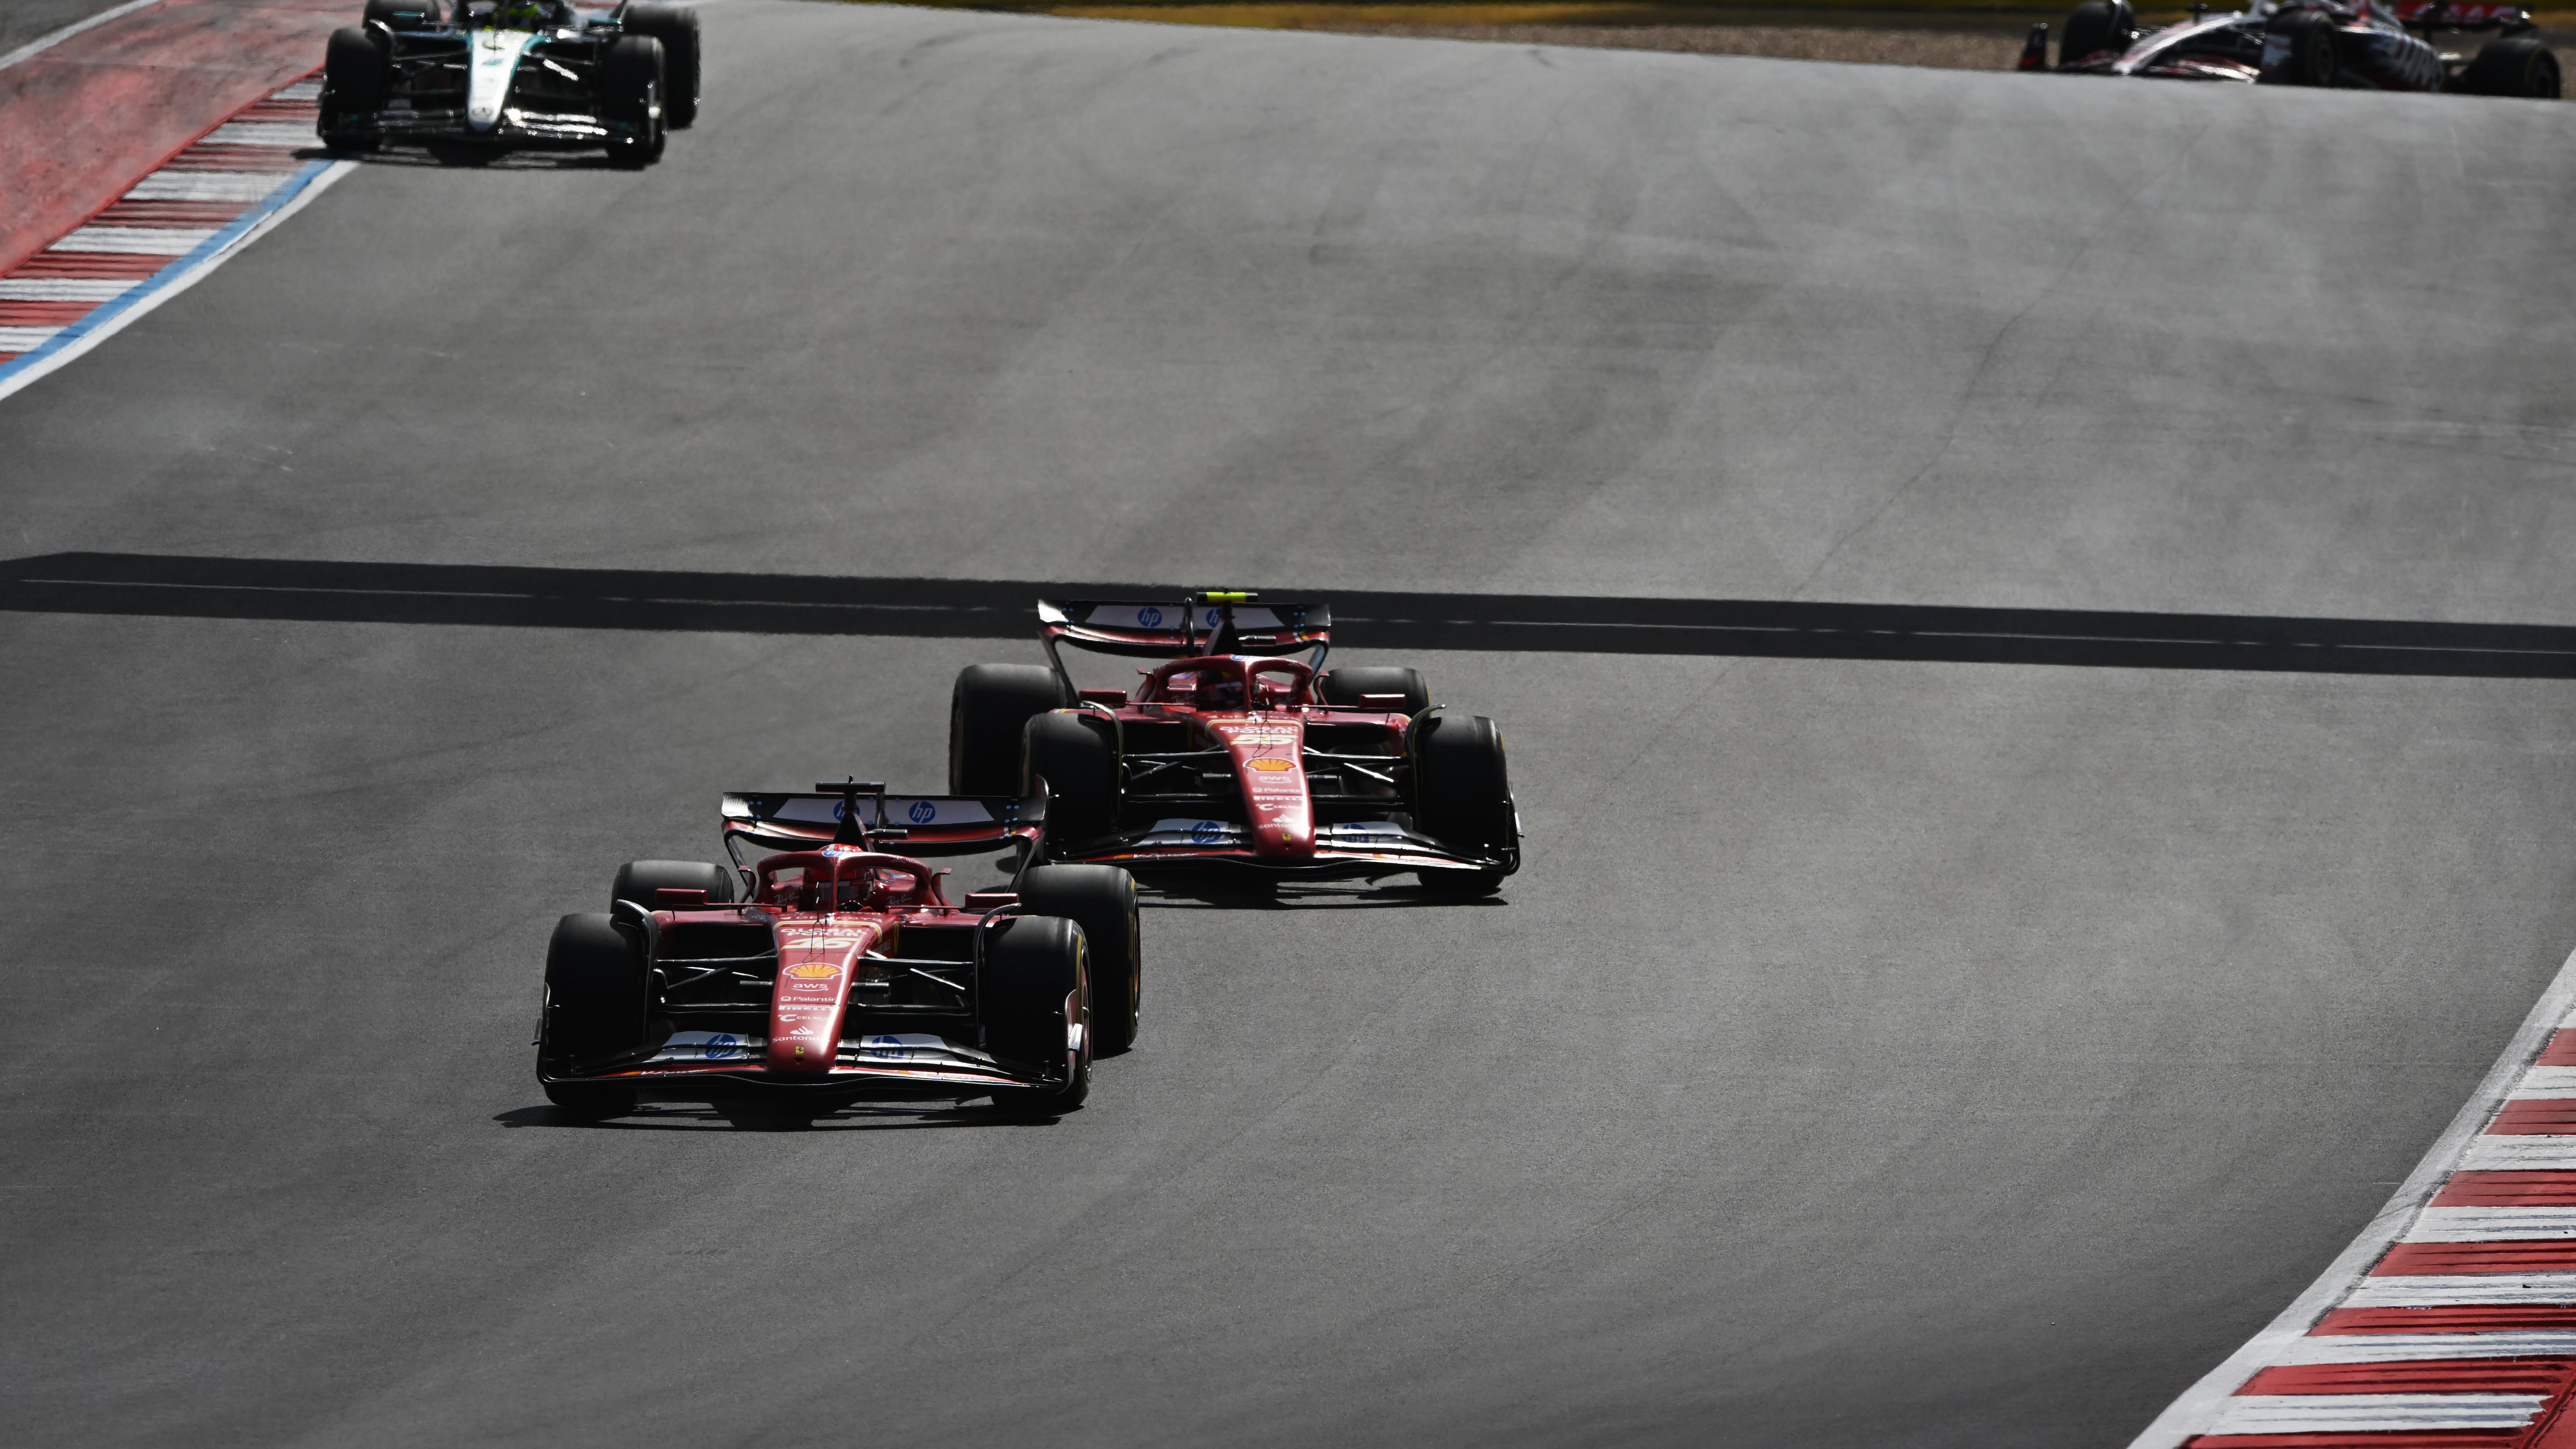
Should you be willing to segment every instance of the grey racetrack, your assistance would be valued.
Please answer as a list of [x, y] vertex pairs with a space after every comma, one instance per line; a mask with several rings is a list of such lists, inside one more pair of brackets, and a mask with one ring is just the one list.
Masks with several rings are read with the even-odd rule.
[[[19, 596], [0, 616], [6, 1169], [0, 1169], [0, 1418], [11, 1441], [194, 1445], [953, 1443], [2117, 1446], [2275, 1312], [2349, 1240], [2461, 1103], [2576, 940], [2576, 688], [2568, 680], [1503, 648], [1342, 655], [1424, 666], [1439, 697], [1504, 722], [1529, 854], [1498, 902], [1171, 903], [1148, 912], [1144, 1035], [1073, 1115], [1010, 1127], [971, 1109], [840, 1114], [805, 1132], [750, 1131], [693, 1108], [580, 1127], [544, 1107], [528, 1051], [545, 933], [632, 857], [709, 854], [717, 793], [857, 773], [937, 783], [954, 670], [1037, 654], [1029, 639], [413, 622], [275, 609], [80, 610]], [[2576, 626], [2567, 178], [2576, 106], [1972, 74], [731, 0], [707, 8], [706, 110], [652, 170], [373, 161], [201, 285], [0, 407], [6, 552], [991, 580], [1011, 611], [1049, 582], [1775, 601]]]

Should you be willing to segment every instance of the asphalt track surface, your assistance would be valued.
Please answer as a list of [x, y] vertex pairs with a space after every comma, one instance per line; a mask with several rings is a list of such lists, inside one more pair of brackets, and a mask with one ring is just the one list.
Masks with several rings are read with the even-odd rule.
[[[1416, 652], [1440, 696], [1506, 722], [1529, 857], [1498, 903], [1435, 908], [1406, 894], [1150, 912], [1146, 1034], [1062, 1120], [998, 1127], [973, 1110], [843, 1114], [804, 1132], [751, 1131], [691, 1109], [583, 1128], [544, 1107], [526, 1049], [545, 931], [630, 857], [707, 854], [716, 793], [858, 771], [937, 780], [952, 670], [1035, 647], [907, 629], [745, 633], [511, 615], [445, 624], [328, 602], [208, 606], [173, 588], [165, 617], [14, 592], [0, 617], [9, 858], [0, 957], [10, 1003], [0, 1400], [12, 1437], [145, 1444], [942, 1442], [2117, 1445], [2290, 1298], [2361, 1226], [2470, 1090], [2576, 938], [2568, 681], [2133, 664], [2115, 650], [2046, 663], [1497, 647]], [[2576, 108], [1124, 25], [739, 0], [710, 8], [706, 118], [653, 170], [375, 163], [207, 281], [0, 409], [0, 517], [19, 560], [113, 554], [151, 588], [158, 557], [613, 570], [991, 580], [1009, 610], [1050, 581], [2364, 620], [2576, 626], [2564, 173]], [[283, 563], [212, 563], [290, 589]]]

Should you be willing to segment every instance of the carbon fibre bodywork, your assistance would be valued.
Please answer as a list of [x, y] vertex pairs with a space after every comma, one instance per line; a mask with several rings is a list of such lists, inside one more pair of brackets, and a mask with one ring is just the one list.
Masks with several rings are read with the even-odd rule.
[[621, 43], [647, 33], [630, 22], [631, 4], [608, 10], [577, 9], [561, 0], [526, 7], [538, 15], [501, 24], [482, 0], [425, 0], [416, 11], [378, 0], [357, 32], [374, 51], [373, 74], [352, 45], [336, 41], [326, 73], [320, 128], [324, 141], [338, 149], [364, 149], [383, 144], [444, 142], [510, 148], [604, 148], [659, 152], [666, 124], [687, 124], [672, 107], [671, 87], [689, 87], [685, 108], [693, 113], [696, 64], [693, 39], [684, 67], [670, 56], [657, 76], [646, 52], [621, 52]]

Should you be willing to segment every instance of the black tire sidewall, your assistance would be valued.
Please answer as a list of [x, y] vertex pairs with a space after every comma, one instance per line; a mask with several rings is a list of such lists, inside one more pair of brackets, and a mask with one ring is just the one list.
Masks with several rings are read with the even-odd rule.
[[1032, 916], [1057, 916], [1073, 921], [1085, 935], [1091, 1005], [1091, 1030], [1097, 1055], [1111, 1055], [1128, 1049], [1135, 1039], [1141, 992], [1141, 925], [1134, 879], [1124, 869], [1103, 865], [1061, 864], [1034, 866], [1021, 878], [1021, 907]]

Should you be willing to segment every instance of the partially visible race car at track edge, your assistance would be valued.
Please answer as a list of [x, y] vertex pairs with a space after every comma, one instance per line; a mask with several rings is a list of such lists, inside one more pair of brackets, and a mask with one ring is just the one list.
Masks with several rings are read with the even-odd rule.
[[389, 143], [604, 149], [616, 164], [642, 167], [661, 155], [668, 130], [692, 126], [700, 100], [699, 20], [690, 6], [626, 1], [612, 10], [579, 10], [567, 0], [366, 0], [362, 25], [337, 30], [329, 37], [318, 127], [321, 140], [333, 150], [365, 152]]
[[[1100, 600], [1040, 601], [1036, 609], [1048, 665], [979, 664], [960, 672], [951, 695], [950, 788], [961, 794], [1047, 791], [1051, 812], [1043, 851], [1053, 860], [1111, 863], [1139, 872], [1215, 867], [1277, 879], [1380, 878], [1410, 873], [1434, 893], [1489, 894], [1520, 865], [1520, 829], [1500, 731], [1490, 718], [1453, 713], [1433, 703], [1421, 673], [1408, 667], [1321, 668], [1330, 647], [1330, 611], [1323, 604], [1264, 602], [1248, 591], [1198, 593], [1176, 601]], [[1078, 688], [1061, 655], [1062, 645], [1113, 655], [1164, 659], [1132, 690]]]
[[[2522, 8], [2498, 4], [2456, 4], [2443, 0], [2260, 0], [2248, 10], [2219, 14], [2197, 4], [2189, 21], [2142, 30], [2127, 0], [2085, 0], [2071, 12], [2060, 40], [2058, 72], [2240, 82], [2325, 88], [2352, 88], [2558, 99], [2563, 75], [2557, 54], [2536, 35], [2536, 21]], [[2437, 34], [2497, 31], [2471, 60], [2437, 47]], [[2019, 68], [2048, 69], [2045, 25], [2033, 29]]]
[[[767, 1114], [814, 1117], [860, 1100], [990, 1099], [1006, 1114], [1060, 1113], [1084, 1102], [1094, 1058], [1125, 1051], [1136, 1035], [1142, 958], [1135, 881], [1114, 866], [1038, 864], [1049, 807], [1040, 797], [886, 796], [882, 783], [850, 781], [804, 793], [725, 795], [722, 834], [731, 865], [667, 860], [629, 861], [615, 876], [608, 913], [565, 915], [550, 939], [536, 1042], [538, 1080], [552, 1103], [590, 1115], [619, 1115], [646, 1101], [736, 1103]], [[974, 891], [952, 904], [925, 856], [988, 852], [1011, 848], [1018, 867], [1009, 888]]]

